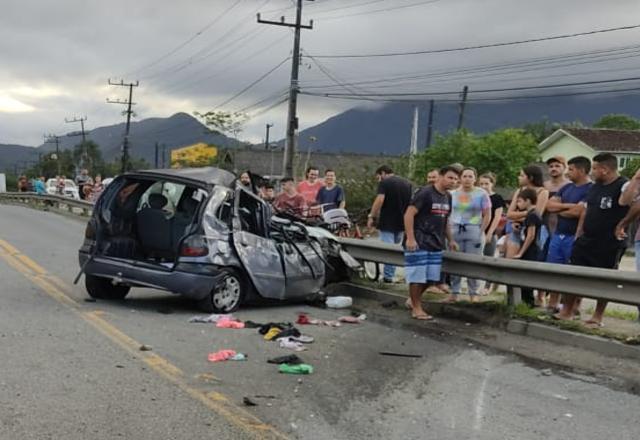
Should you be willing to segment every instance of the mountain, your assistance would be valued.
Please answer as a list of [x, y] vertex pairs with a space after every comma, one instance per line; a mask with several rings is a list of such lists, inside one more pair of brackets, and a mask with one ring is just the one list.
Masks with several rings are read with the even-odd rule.
[[37, 162], [39, 151], [35, 148], [27, 146], [8, 144], [0, 144], [0, 172], [7, 170], [14, 172], [15, 165], [19, 165], [22, 169], [30, 161]]
[[[373, 108], [363, 107], [350, 109], [300, 133], [300, 148], [306, 150], [310, 142], [309, 137], [316, 137], [313, 146], [316, 151], [331, 152], [344, 152], [376, 154], [405, 154], [409, 152], [414, 105], [402, 103], [393, 103]], [[580, 121], [586, 125], [593, 123], [606, 113], [623, 113], [640, 118], [640, 108], [637, 104], [638, 97], [633, 95], [612, 97], [557, 97], [531, 100], [484, 102], [468, 102], [466, 107], [464, 127], [476, 133], [483, 133], [506, 127], [518, 127], [531, 122], [537, 122], [546, 118], [551, 122], [569, 122]], [[433, 124], [434, 132], [444, 134], [456, 128], [458, 119], [458, 103], [436, 103]], [[428, 103], [420, 103], [418, 147], [423, 150], [426, 140], [428, 113]]]
[[[153, 166], [155, 158], [155, 143], [166, 146], [167, 151], [176, 148], [200, 142], [210, 143], [220, 146], [232, 146], [236, 141], [223, 135], [217, 135], [209, 133], [206, 127], [195, 118], [185, 113], [178, 113], [168, 118], [150, 118], [139, 121], [131, 122], [129, 142], [130, 148], [130, 155], [135, 158], [143, 158]], [[120, 157], [125, 127], [125, 123], [95, 128], [87, 133], [87, 138], [98, 144], [101, 148], [103, 156], [108, 161]], [[71, 148], [79, 143], [81, 137], [73, 136], [60, 136], [60, 149], [66, 149]], [[47, 152], [55, 150], [55, 144], [48, 143], [38, 147], [39, 152]]]

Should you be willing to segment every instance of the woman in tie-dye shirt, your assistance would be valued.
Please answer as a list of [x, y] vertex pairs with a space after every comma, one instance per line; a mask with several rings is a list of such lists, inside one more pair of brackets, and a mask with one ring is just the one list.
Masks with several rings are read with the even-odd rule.
[[[460, 179], [461, 187], [452, 192], [452, 213], [450, 219], [454, 240], [459, 246], [461, 252], [482, 255], [484, 243], [484, 233], [491, 219], [491, 202], [488, 193], [484, 190], [475, 186], [478, 174], [474, 168], [467, 167], [463, 169]], [[451, 276], [452, 294], [448, 301], [456, 301], [461, 289], [461, 278], [457, 276]], [[479, 286], [478, 280], [467, 278], [468, 293], [472, 302], [476, 302]]]

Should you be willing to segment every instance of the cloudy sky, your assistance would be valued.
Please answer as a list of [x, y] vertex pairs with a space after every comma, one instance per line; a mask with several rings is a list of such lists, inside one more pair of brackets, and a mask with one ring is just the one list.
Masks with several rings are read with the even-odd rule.
[[[250, 117], [241, 138], [260, 142], [265, 122], [274, 123], [274, 138], [284, 136], [287, 106], [282, 103], [289, 78], [292, 33], [289, 28], [256, 24], [256, 11], [265, 19], [295, 18], [291, 0], [113, 0], [109, 2], [93, 0], [3, 0], [0, 8], [0, 143], [41, 144], [43, 132], [62, 134], [79, 128], [65, 123], [65, 117], [88, 116], [87, 128], [122, 122], [121, 106], [106, 104], [105, 98], [125, 98], [125, 88], [106, 85], [109, 79], [141, 82], [134, 92], [137, 119], [213, 109], [232, 111], [245, 110]], [[422, 0], [305, 0], [305, 20], [314, 19], [314, 30], [303, 32], [302, 46], [306, 54], [319, 58], [305, 58], [301, 71], [302, 90], [324, 93], [435, 93], [459, 90], [466, 84], [473, 90], [557, 84], [638, 76], [640, 46], [633, 46], [640, 36], [640, 28], [528, 44], [420, 55], [365, 58], [329, 58], [325, 56], [447, 49], [591, 31], [640, 24], [640, 2], [636, 0]], [[312, 126], [353, 105], [379, 105], [360, 101], [302, 96], [300, 103], [301, 128]], [[270, 75], [235, 99], [230, 98], [280, 64]]]

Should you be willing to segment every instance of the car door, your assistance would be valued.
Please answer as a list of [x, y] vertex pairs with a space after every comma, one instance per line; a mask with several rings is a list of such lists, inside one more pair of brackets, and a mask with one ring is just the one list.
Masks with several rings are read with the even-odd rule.
[[232, 237], [234, 248], [246, 272], [259, 294], [265, 298], [278, 299], [285, 299], [285, 279], [281, 255], [274, 241], [269, 238], [268, 223], [268, 207], [259, 199], [252, 194], [242, 189], [237, 189], [234, 206], [234, 213]]
[[286, 298], [305, 297], [316, 293], [321, 290], [325, 283], [325, 265], [323, 260], [320, 256], [323, 251], [315, 240], [301, 239], [307, 234], [294, 232], [297, 229], [303, 229], [304, 227], [293, 223], [289, 234], [289, 241], [281, 244], [282, 253], [284, 261], [284, 269], [286, 280]]

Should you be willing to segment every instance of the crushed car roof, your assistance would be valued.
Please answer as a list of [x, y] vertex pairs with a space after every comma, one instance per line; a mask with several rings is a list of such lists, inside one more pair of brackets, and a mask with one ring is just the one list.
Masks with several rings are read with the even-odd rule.
[[229, 187], [232, 185], [236, 178], [234, 174], [228, 171], [214, 167], [203, 167], [199, 168], [162, 169], [148, 170], [143, 170], [127, 173], [131, 175], [146, 175], [156, 177], [162, 177], [162, 176], [181, 179], [186, 179], [210, 185], [219, 185]]

